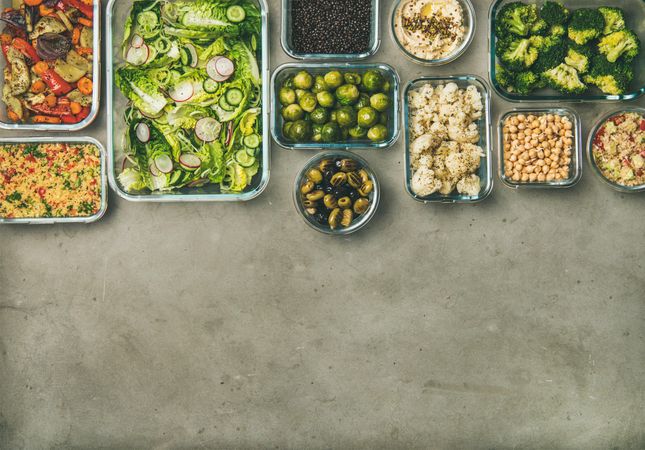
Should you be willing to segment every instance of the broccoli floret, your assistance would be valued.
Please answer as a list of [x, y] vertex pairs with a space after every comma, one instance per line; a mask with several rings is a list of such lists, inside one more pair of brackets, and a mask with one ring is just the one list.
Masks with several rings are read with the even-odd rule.
[[515, 75], [499, 64], [496, 64], [495, 69], [495, 77], [499, 85], [506, 89], [506, 90], [513, 93], [513, 86], [515, 82]]
[[542, 86], [541, 85], [541, 78], [535, 73], [531, 71], [525, 71], [517, 74], [515, 78], [514, 89], [517, 93], [523, 94], [527, 94]]
[[597, 9], [603, 15], [605, 22], [605, 26], [603, 32], [604, 35], [607, 35], [613, 32], [621, 30], [625, 28], [625, 24], [624, 13], [622, 9], [615, 7], [604, 6]]
[[568, 29], [568, 37], [579, 45], [583, 45], [601, 35], [605, 26], [605, 22], [602, 14], [596, 9], [583, 8], [575, 11], [572, 16]]
[[591, 64], [591, 59], [593, 56], [593, 51], [589, 47], [585, 46], [581, 46], [574, 43], [570, 43], [567, 54], [565, 57], [564, 62], [568, 65], [576, 69], [581, 74], [588, 72]]
[[566, 28], [562, 25], [552, 25], [547, 33], [551, 36], [557, 37], [561, 37], [565, 35], [566, 33]]
[[625, 61], [630, 61], [638, 55], [640, 51], [640, 41], [637, 35], [631, 31], [626, 29], [612, 33], [602, 38], [598, 44], [598, 48], [601, 54], [604, 54], [609, 62], [615, 62], [622, 56]]
[[561, 38], [554, 36], [531, 36], [529, 39], [532, 46], [536, 48], [538, 52], [542, 52], [550, 49], [555, 46], [560, 46], [564, 43]]
[[527, 69], [534, 63], [538, 56], [538, 52], [536, 48], [532, 46], [529, 39], [509, 39], [507, 40], [498, 41], [497, 55], [505, 66], [512, 71], [519, 71]]
[[557, 66], [563, 62], [567, 52], [567, 47], [561, 39], [553, 37], [546, 37], [541, 46], [537, 47], [539, 51], [538, 57], [532, 67], [532, 70], [538, 73], [544, 72]]
[[538, 19], [531, 27], [530, 33], [533, 35], [546, 35], [549, 30], [549, 26], [546, 21], [542, 20], [544, 19]]
[[564, 64], [560, 64], [560, 65], [542, 73], [542, 75], [549, 86], [563, 93], [570, 94], [581, 94], [588, 88], [580, 79], [577, 72], [574, 68]]
[[596, 86], [605, 93], [613, 95], [618, 95], [626, 92], [634, 75], [633, 70], [630, 65], [621, 61], [611, 63], [601, 55], [597, 55], [592, 59], [590, 72], [584, 77], [584, 81], [588, 83]]
[[512, 2], [503, 6], [496, 18], [496, 31], [498, 36], [503, 37], [512, 34], [523, 36], [528, 35], [533, 25], [538, 19], [537, 9], [536, 5], [528, 5], [521, 2]]
[[540, 10], [540, 17], [546, 21], [550, 25], [564, 25], [567, 21], [569, 17], [569, 10], [560, 3], [555, 1], [546, 1]]

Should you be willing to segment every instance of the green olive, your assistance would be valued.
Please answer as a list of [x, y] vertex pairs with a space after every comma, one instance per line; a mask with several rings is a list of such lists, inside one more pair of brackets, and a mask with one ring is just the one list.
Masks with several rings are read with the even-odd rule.
[[331, 159], [325, 159], [321, 160], [318, 166], [319, 170], [322, 172], [330, 171], [331, 170], [335, 167], [335, 162]]
[[358, 215], [360, 215], [364, 213], [368, 210], [370, 203], [368, 199], [366, 198], [358, 198], [354, 203], [353, 208], [354, 212]]
[[311, 168], [307, 173], [306, 175], [307, 179], [311, 181], [316, 184], [320, 183], [323, 179], [323, 175], [322, 175], [321, 171], [316, 168]]
[[338, 71], [331, 71], [324, 75], [324, 80], [327, 85], [330, 89], [335, 89], [342, 85], [344, 80], [342, 74]]
[[369, 181], [364, 182], [360, 188], [359, 187], [358, 192], [361, 196], [366, 197], [373, 191], [373, 187], [374, 187], [373, 183], [371, 180], [367, 180]]
[[379, 141], [383, 141], [387, 138], [388, 132], [387, 127], [381, 124], [378, 124], [368, 130], [368, 139], [375, 142]]
[[350, 226], [353, 220], [353, 213], [352, 209], [344, 209], [342, 214], [341, 225], [346, 228]]
[[370, 178], [368, 172], [364, 169], [360, 169], [358, 172], [359, 176], [360, 176], [363, 183], [364, 183], [370, 180]]
[[343, 172], [347, 173], [352, 172], [356, 170], [358, 166], [356, 162], [357, 161], [347, 158], [340, 160], [340, 170]]
[[279, 92], [279, 99], [282, 105], [286, 106], [292, 104], [296, 102], [296, 94], [294, 90], [290, 88], [284, 87], [282, 87]]
[[305, 208], [317, 208], [318, 204], [317, 201], [310, 200], [308, 199], [304, 199], [302, 203]]
[[371, 95], [370, 100], [370, 106], [376, 110], [376, 111], [383, 112], [387, 110], [390, 104], [390, 100], [388, 96], [382, 93]]
[[357, 87], [351, 84], [346, 84], [339, 87], [336, 91], [336, 97], [338, 101], [341, 105], [351, 105], [355, 104], [358, 100], [360, 94]]
[[373, 126], [378, 122], [379, 116], [377, 111], [370, 107], [364, 107], [359, 110], [357, 116], [357, 121], [360, 126], [364, 128], [369, 128]]
[[352, 204], [351, 198], [347, 196], [338, 199], [338, 205], [339, 207], [344, 209], [346, 208], [350, 208]]
[[328, 194], [324, 196], [323, 201], [324, 205], [329, 209], [334, 209], [338, 207], [338, 203], [336, 199], [333, 194]]
[[304, 112], [300, 105], [296, 104], [290, 104], [282, 109], [282, 115], [285, 120], [290, 121], [294, 121], [301, 120], [304, 116]]
[[307, 90], [312, 88], [313, 84], [313, 77], [308, 72], [304, 71], [300, 71], [294, 76], [293, 81], [295, 88], [300, 89]]
[[326, 143], [334, 142], [338, 140], [340, 135], [340, 129], [337, 123], [333, 122], [329, 122], [323, 126], [322, 133], [322, 138], [323, 142], [328, 142]]
[[361, 83], [361, 76], [357, 73], [353, 73], [349, 72], [344, 74], [344, 79], [345, 83], [355, 85], [360, 85]]
[[337, 118], [336, 120], [340, 127], [351, 127], [355, 125], [357, 121], [357, 113], [352, 107], [348, 106], [342, 106], [337, 112]]
[[303, 110], [310, 113], [316, 109], [317, 105], [317, 101], [315, 95], [309, 92], [307, 92], [301, 96], [299, 100], [299, 104]]
[[361, 139], [366, 137], [367, 135], [367, 129], [362, 127], [359, 125], [355, 125], [355, 126], [349, 129], [349, 136], [354, 139]]
[[325, 81], [323, 76], [319, 75], [315, 76], [315, 81], [313, 86], [312, 91], [315, 94], [325, 91], [329, 90], [329, 86], [328, 85]]
[[377, 92], [383, 89], [384, 83], [385, 85], [385, 80], [381, 72], [374, 70], [368, 70], [363, 77], [363, 85], [368, 92]]
[[313, 201], [317, 201], [323, 199], [324, 195], [324, 191], [320, 190], [316, 190], [306, 194], [307, 201], [308, 200]]
[[347, 180], [347, 174], [343, 172], [337, 172], [332, 176], [330, 180], [330, 184], [335, 187], [337, 187], [343, 185]]
[[299, 120], [294, 122], [291, 128], [289, 134], [292, 139], [300, 142], [308, 140], [312, 134], [311, 123], [303, 120]]
[[318, 102], [322, 107], [329, 108], [333, 107], [336, 101], [335, 97], [334, 96], [331, 92], [327, 91], [317, 92], [316, 97]]
[[342, 219], [342, 212], [340, 208], [334, 208], [336, 209], [332, 210], [329, 216], [328, 221], [329, 225], [332, 230], [337, 228], [340, 224], [340, 222]]
[[301, 194], [305, 195], [309, 193], [314, 190], [315, 184], [313, 181], [309, 180], [308, 179], [301, 187]]
[[352, 187], [356, 189], [360, 188], [361, 187], [363, 183], [360, 176], [357, 172], [349, 172], [347, 175], [347, 183]]

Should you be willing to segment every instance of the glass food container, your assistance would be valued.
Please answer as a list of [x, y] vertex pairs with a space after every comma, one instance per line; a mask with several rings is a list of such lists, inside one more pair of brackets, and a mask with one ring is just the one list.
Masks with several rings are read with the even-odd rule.
[[381, 0], [372, 0], [371, 23], [371, 28], [369, 48], [366, 52], [358, 54], [329, 54], [319, 53], [313, 54], [296, 52], [293, 46], [291, 32], [292, 34], [291, 12], [292, 0], [282, 0], [281, 35], [281, 44], [285, 52], [293, 58], [304, 60], [357, 60], [364, 59], [375, 54], [378, 50], [380, 43], [379, 6]]
[[[349, 149], [362, 148], [386, 148], [392, 146], [398, 138], [400, 129], [400, 111], [399, 101], [400, 79], [395, 70], [390, 65], [380, 63], [368, 64], [338, 63], [290, 63], [282, 65], [275, 70], [272, 77], [271, 86], [272, 107], [271, 122], [272, 137], [280, 146], [290, 149], [320, 149], [343, 148]], [[281, 113], [282, 107], [279, 100], [279, 90], [284, 80], [302, 70], [306, 70], [314, 76], [323, 75], [331, 70], [338, 70], [342, 72], [352, 71], [362, 74], [371, 69], [379, 70], [384, 73], [390, 84], [389, 96], [392, 102], [388, 111], [388, 139], [381, 142], [373, 142], [368, 139], [349, 139], [344, 142], [325, 143], [321, 142], [294, 142], [285, 138], [282, 131], [284, 122]]]
[[400, 0], [394, 3], [390, 19], [390, 30], [392, 38], [399, 50], [412, 61], [425, 66], [440, 66], [454, 61], [464, 54], [472, 42], [475, 34], [476, 26], [476, 14], [473, 6], [470, 0], [457, 0], [460, 4], [464, 13], [463, 21], [465, 32], [462, 42], [452, 53], [442, 58], [436, 59], [424, 59], [414, 55], [407, 50], [399, 40], [396, 34], [396, 17], [399, 10], [403, 3], [410, 0]]
[[[82, 130], [93, 122], [98, 113], [100, 104], [101, 68], [100, 60], [101, 52], [101, 43], [100, 34], [102, 18], [101, 17], [101, 5], [99, 1], [94, 1], [92, 6], [93, 12], [93, 25], [94, 23], [92, 38], [93, 39], [92, 52], [93, 59], [92, 64], [92, 78], [93, 84], [91, 109], [89, 115], [80, 122], [73, 124], [44, 124], [22, 123], [14, 123], [8, 120], [6, 107], [4, 103], [0, 101], [0, 129], [11, 130], [30, 130], [42, 132], [61, 131], [68, 132]], [[5, 58], [0, 58], [0, 75], [7, 65]], [[4, 76], [0, 76], [0, 90], [2, 90], [4, 83]], [[7, 6], [11, 6], [11, 2], [8, 2]]]
[[[308, 225], [319, 232], [330, 235], [345, 236], [353, 233], [361, 229], [373, 218], [379, 205], [380, 197], [380, 185], [377, 176], [369, 166], [366, 160], [350, 152], [339, 150], [330, 150], [316, 155], [309, 160], [300, 171], [295, 178], [293, 195], [294, 205], [301, 216]], [[349, 158], [354, 160], [360, 164], [363, 169], [368, 173], [374, 185], [373, 190], [369, 197], [370, 203], [369, 208], [366, 212], [354, 219], [350, 226], [346, 228], [340, 227], [332, 230], [329, 225], [316, 222], [306, 211], [302, 203], [300, 189], [306, 178], [306, 174], [309, 169], [315, 167], [324, 159], [333, 159], [335, 158]]]
[[[405, 188], [409, 195], [416, 200], [425, 203], [475, 203], [483, 200], [489, 196], [493, 187], [492, 162], [491, 140], [490, 95], [486, 82], [477, 75], [456, 75], [444, 77], [421, 77], [408, 83], [403, 93], [403, 109], [405, 141]], [[455, 189], [451, 194], [445, 195], [437, 193], [424, 197], [419, 196], [412, 191], [411, 182], [413, 175], [411, 164], [410, 152], [409, 101], [408, 95], [410, 91], [428, 83], [434, 85], [450, 83], [455, 82], [460, 89], [464, 89], [471, 85], [475, 86], [481, 95], [483, 106], [483, 114], [477, 123], [480, 135], [479, 145], [485, 154], [481, 159], [481, 164], [477, 173], [480, 179], [480, 191], [478, 195], [474, 196], [459, 194]]]
[[121, 46], [124, 30], [124, 24], [133, 4], [133, 0], [110, 0], [107, 7], [107, 32], [106, 41], [107, 65], [106, 70], [107, 76], [108, 128], [107, 132], [108, 144], [108, 180], [111, 187], [120, 197], [130, 201], [165, 202], [210, 201], [248, 201], [260, 195], [268, 184], [270, 172], [269, 93], [269, 78], [268, 11], [266, 0], [254, 0], [260, 9], [262, 26], [261, 40], [258, 44], [258, 62], [262, 79], [262, 111], [261, 116], [262, 136], [261, 153], [257, 156], [261, 161], [260, 170], [246, 190], [240, 193], [223, 193], [218, 186], [209, 184], [203, 187], [187, 187], [169, 192], [158, 192], [142, 191], [134, 193], [128, 193], [123, 190], [117, 180], [124, 164], [124, 152], [126, 129], [123, 113], [126, 108], [127, 100], [115, 86], [115, 69], [124, 62], [121, 52]]
[[[501, 181], [507, 186], [513, 188], [566, 188], [574, 186], [581, 179], [582, 173], [582, 140], [581, 121], [578, 114], [574, 110], [564, 107], [557, 108], [517, 108], [507, 112], [500, 119], [498, 127], [498, 173]], [[551, 114], [566, 117], [571, 121], [573, 134], [573, 148], [569, 167], [570, 175], [568, 179], [564, 180], [556, 180], [540, 182], [528, 182], [514, 181], [505, 175], [504, 166], [504, 149], [503, 126], [506, 119], [520, 114], [529, 115], [538, 115]]]
[[100, 179], [101, 193], [100, 210], [91, 216], [81, 217], [44, 217], [22, 218], [4, 218], [0, 217], [0, 224], [32, 224], [39, 225], [59, 223], [91, 223], [100, 219], [106, 213], [108, 200], [107, 191], [106, 164], [106, 151], [102, 144], [94, 138], [87, 137], [52, 138], [44, 137], [28, 137], [24, 138], [4, 138], [0, 139], [0, 146], [5, 145], [34, 144], [59, 144], [63, 143], [72, 144], [86, 144], [96, 146], [99, 150], [101, 165], [101, 172]]
[[[489, 74], [491, 83], [495, 91], [506, 100], [513, 102], [532, 101], [553, 102], [617, 101], [630, 100], [637, 98], [645, 93], [645, 56], [641, 47], [641, 54], [632, 61], [634, 72], [634, 78], [630, 84], [628, 92], [620, 95], [612, 95], [603, 93], [595, 87], [590, 87], [587, 92], [579, 95], [566, 95], [551, 89], [541, 89], [527, 95], [507, 92], [497, 81], [495, 68], [496, 58], [495, 18], [500, 8], [513, 0], [497, 0], [492, 3], [489, 12]], [[608, 0], [601, 3], [591, 4], [587, 1], [581, 0], [564, 0], [564, 4], [567, 8], [574, 9], [605, 6], [612, 6], [624, 9], [627, 26], [637, 34], [642, 44], [645, 42], [645, 1], [639, 0]]]
[[616, 183], [606, 178], [596, 163], [593, 154], [593, 143], [597, 133], [602, 126], [610, 119], [618, 115], [626, 113], [638, 113], [645, 119], [645, 108], [635, 107], [626, 107], [616, 111], [614, 111], [603, 116], [595, 123], [589, 134], [587, 144], [587, 156], [589, 163], [593, 170], [599, 177], [602, 181], [615, 190], [624, 193], [632, 193], [645, 192], [645, 184], [637, 186], [627, 186]]

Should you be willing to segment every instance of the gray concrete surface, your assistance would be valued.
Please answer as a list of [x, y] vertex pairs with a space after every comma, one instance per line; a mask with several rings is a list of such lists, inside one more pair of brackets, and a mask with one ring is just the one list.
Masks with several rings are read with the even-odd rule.
[[[110, 196], [109, 213], [94, 226], [1, 227], [0, 233], [0, 449], [156, 448], [244, 448], [621, 449], [645, 449], [645, 289], [644, 252], [645, 196], [620, 195], [606, 188], [585, 165], [582, 183], [568, 191], [515, 192], [497, 183], [490, 199], [476, 206], [421, 205], [408, 197], [403, 188], [403, 150], [401, 141], [388, 151], [361, 151], [381, 176], [384, 192], [381, 209], [369, 227], [351, 238], [334, 239], [312, 232], [295, 213], [291, 198], [292, 178], [313, 152], [289, 152], [274, 146], [270, 187], [259, 199], [246, 204], [134, 204]], [[474, 44], [458, 62], [436, 70], [405, 62], [384, 30], [382, 48], [374, 59], [395, 64], [405, 82], [421, 74], [485, 73], [487, 2], [477, 0], [478, 28]], [[279, 44], [279, 1], [271, 0], [272, 65], [288, 61]], [[610, 104], [576, 105], [586, 129], [598, 115], [617, 106]], [[103, 112], [89, 134], [103, 139], [106, 116]], [[512, 105], [494, 99], [494, 120]], [[390, 7], [386, 1], [382, 16], [383, 25]]]

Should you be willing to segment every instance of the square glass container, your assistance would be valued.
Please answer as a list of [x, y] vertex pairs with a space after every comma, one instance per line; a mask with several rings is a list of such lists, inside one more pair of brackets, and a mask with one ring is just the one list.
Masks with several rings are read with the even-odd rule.
[[[398, 138], [400, 130], [400, 111], [399, 101], [400, 79], [395, 70], [389, 65], [380, 63], [368, 64], [338, 63], [290, 63], [282, 65], [274, 71], [271, 83], [272, 110], [271, 119], [271, 127], [273, 138], [280, 146], [290, 149], [342, 149], [369, 148], [376, 149], [389, 147], [395, 143]], [[323, 75], [331, 70], [338, 70], [342, 72], [355, 72], [362, 74], [371, 69], [379, 70], [384, 73], [391, 86], [389, 94], [391, 101], [388, 124], [388, 140], [381, 142], [373, 142], [368, 139], [357, 139], [334, 143], [312, 142], [292, 142], [285, 138], [282, 131], [284, 121], [280, 113], [282, 107], [279, 100], [279, 93], [280, 87], [284, 80], [302, 70], [306, 70], [315, 77], [317, 75]]]
[[285, 52], [293, 58], [304, 60], [357, 60], [364, 59], [375, 54], [380, 46], [380, 35], [379, 14], [380, 0], [372, 0], [371, 23], [370, 28], [371, 30], [369, 48], [366, 52], [357, 54], [331, 54], [317, 53], [313, 54], [296, 52], [293, 47], [292, 36], [292, 24], [291, 20], [292, 16], [291, 12], [292, 4], [292, 0], [282, 0], [281, 37], [281, 44]]
[[[98, 113], [100, 104], [101, 68], [100, 60], [101, 52], [101, 31], [102, 27], [101, 6], [100, 1], [96, 0], [93, 3], [93, 48], [92, 79], [93, 83], [92, 102], [90, 113], [85, 119], [78, 123], [72, 124], [44, 124], [22, 123], [14, 123], [9, 120], [7, 116], [7, 111], [4, 102], [0, 102], [0, 129], [11, 130], [30, 130], [42, 132], [61, 131], [76, 131], [81, 130], [90, 125], [94, 120]], [[4, 77], [2, 74], [7, 64], [5, 58], [0, 58], [0, 92], [4, 85]], [[11, 6], [11, 2], [4, 1], [7, 6]]]
[[[581, 121], [578, 115], [574, 110], [564, 107], [556, 108], [517, 108], [507, 112], [500, 119], [498, 126], [498, 173], [501, 181], [507, 186], [513, 188], [568, 188], [573, 186], [578, 183], [582, 175], [582, 140]], [[520, 114], [529, 115], [538, 115], [551, 114], [566, 117], [571, 121], [573, 134], [573, 146], [570, 165], [569, 166], [570, 175], [568, 179], [564, 180], [556, 180], [540, 182], [528, 182], [514, 181], [505, 175], [504, 166], [504, 149], [503, 126], [506, 119]]]
[[[532, 101], [553, 102], [617, 101], [630, 100], [637, 98], [645, 93], [645, 57], [642, 53], [632, 61], [634, 72], [634, 80], [630, 83], [628, 92], [620, 95], [612, 95], [603, 93], [595, 87], [590, 87], [585, 93], [578, 95], [566, 95], [551, 89], [541, 89], [526, 95], [508, 92], [497, 83], [495, 66], [496, 60], [496, 43], [495, 32], [496, 16], [501, 7], [513, 0], [495, 0], [492, 4], [489, 11], [489, 74], [491, 83], [495, 91], [506, 100], [513, 102]], [[581, 0], [564, 0], [563, 3], [567, 8], [574, 9], [604, 6], [612, 6], [624, 9], [627, 26], [637, 34], [640, 39], [641, 43], [645, 43], [645, 1], [639, 0], [608, 0], [601, 3], [591, 4], [587, 1]], [[541, 5], [544, 1], [540, 0], [537, 4]]]
[[637, 107], [626, 107], [609, 113], [601, 117], [594, 125], [589, 134], [587, 142], [587, 156], [589, 163], [593, 170], [604, 183], [615, 190], [624, 193], [641, 193], [645, 192], [645, 185], [627, 186], [616, 183], [606, 178], [596, 163], [593, 153], [593, 143], [597, 133], [602, 126], [610, 119], [618, 115], [628, 113], [638, 113], [645, 119], [645, 108]]
[[105, 213], [107, 209], [107, 202], [108, 198], [107, 194], [106, 159], [106, 152], [104, 146], [94, 138], [88, 137], [52, 138], [44, 137], [27, 137], [25, 138], [4, 138], [0, 139], [0, 145], [37, 144], [59, 144], [63, 143], [72, 144], [88, 144], [96, 146], [99, 150], [101, 165], [101, 173], [100, 177], [101, 191], [101, 205], [99, 210], [96, 214], [86, 217], [45, 217], [23, 218], [4, 218], [0, 217], [0, 224], [30, 224], [41, 225], [59, 223], [91, 223], [100, 219]]
[[[483, 79], [475, 75], [457, 75], [442, 77], [421, 77], [408, 83], [403, 93], [403, 123], [405, 138], [405, 188], [409, 195], [416, 200], [425, 203], [475, 203], [483, 200], [489, 196], [493, 187], [491, 137], [491, 130], [490, 93], [486, 83]], [[475, 86], [481, 95], [484, 108], [482, 117], [478, 121], [478, 127], [481, 138], [477, 144], [481, 147], [485, 155], [481, 160], [481, 164], [477, 173], [480, 178], [480, 191], [478, 195], [474, 196], [459, 194], [455, 189], [451, 194], [445, 195], [437, 193], [424, 197], [419, 196], [412, 191], [411, 182], [413, 175], [411, 166], [410, 149], [411, 143], [409, 125], [410, 121], [409, 96], [410, 91], [428, 83], [433, 85], [446, 84], [454, 81], [460, 89], [464, 89], [471, 85]]]
[[133, 0], [110, 0], [107, 7], [107, 24], [106, 43], [107, 65], [106, 69], [108, 114], [107, 124], [108, 156], [107, 172], [110, 186], [120, 197], [130, 201], [163, 202], [224, 201], [248, 201], [260, 195], [268, 184], [270, 172], [269, 91], [268, 7], [265, 0], [254, 0], [261, 12], [261, 37], [258, 49], [260, 71], [262, 79], [262, 111], [261, 115], [262, 131], [261, 162], [260, 170], [246, 190], [240, 193], [221, 193], [219, 186], [209, 184], [203, 187], [187, 187], [169, 192], [157, 192], [143, 191], [132, 193], [124, 192], [117, 179], [122, 169], [124, 155], [125, 139], [127, 128], [123, 115], [128, 101], [115, 86], [115, 69], [124, 63], [121, 51], [125, 22], [133, 5]]

